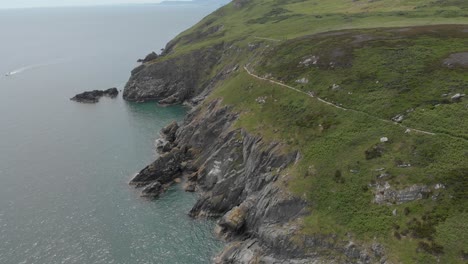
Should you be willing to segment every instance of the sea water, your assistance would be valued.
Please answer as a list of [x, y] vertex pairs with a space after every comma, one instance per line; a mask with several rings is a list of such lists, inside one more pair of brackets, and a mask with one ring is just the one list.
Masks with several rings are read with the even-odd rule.
[[162, 108], [153, 103], [138, 104], [126, 102], [119, 97], [115, 99], [102, 98], [98, 104], [79, 104], [68, 99], [81, 91], [114, 87], [122, 89], [137, 60], [153, 50], [157, 52], [174, 36], [214, 10], [217, 6], [180, 5], [172, 6], [154, 5], [130, 6], [111, 7], [51, 8], [0, 10], [0, 264], [107, 263], [208, 263], [222, 245], [212, 235], [213, 222], [190, 219], [187, 215], [196, 198], [194, 194], [184, 193], [179, 186], [174, 186], [158, 200], [153, 201], [140, 198], [137, 190], [127, 186], [131, 176], [155, 159], [154, 141], [162, 127], [174, 120], [181, 120], [187, 110], [179, 106]]

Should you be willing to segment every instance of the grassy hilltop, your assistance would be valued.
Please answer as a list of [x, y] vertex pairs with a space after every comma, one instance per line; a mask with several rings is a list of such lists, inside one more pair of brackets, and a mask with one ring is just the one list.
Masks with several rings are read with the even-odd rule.
[[[351, 237], [360, 244], [371, 244], [375, 239], [385, 245], [390, 261], [394, 263], [464, 263], [468, 256], [468, 98], [457, 98], [457, 94], [468, 94], [468, 0], [237, 0], [210, 15], [169, 43], [170, 52], [157, 60], [163, 60], [202, 48], [223, 43], [237, 52], [227, 52], [218, 69], [234, 61], [240, 69], [229, 78], [219, 83], [209, 99], [223, 98], [224, 104], [231, 105], [241, 114], [235, 126], [244, 128], [268, 141], [285, 142], [285, 151], [299, 150], [302, 157], [297, 164], [288, 168], [283, 181], [284, 187], [309, 201], [311, 214], [301, 220], [304, 234], [335, 234], [344, 239]], [[421, 190], [419, 200], [401, 201], [396, 198], [377, 201], [376, 197], [390, 191], [406, 191], [411, 187]], [[254, 76], [269, 78], [277, 83], [259, 79]], [[295, 90], [277, 84], [282, 82]], [[249, 75], [244, 66], [254, 74]]]

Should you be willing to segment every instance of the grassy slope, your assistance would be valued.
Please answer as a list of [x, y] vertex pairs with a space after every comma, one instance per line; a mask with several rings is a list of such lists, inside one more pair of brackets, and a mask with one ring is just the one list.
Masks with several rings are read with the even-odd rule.
[[[231, 4], [217, 11], [177, 38], [174, 52], [166, 57], [170, 57], [199, 48], [223, 42], [244, 48], [232, 58], [226, 58], [226, 62], [238, 61], [240, 65], [250, 62], [257, 75], [269, 74], [282, 81], [305, 91], [312, 91], [322, 98], [368, 114], [340, 110], [298, 93], [249, 76], [244, 70], [220, 84], [211, 97], [223, 97], [226, 104], [233, 105], [242, 114], [236, 126], [242, 127], [269, 140], [284, 141], [289, 149], [299, 149], [304, 157], [299, 164], [289, 169], [289, 188], [298, 195], [310, 200], [312, 214], [304, 220], [304, 232], [309, 234], [322, 233], [334, 233], [344, 237], [350, 231], [361, 243], [371, 243], [375, 238], [387, 246], [389, 256], [394, 262], [415, 263], [463, 263], [462, 255], [468, 253], [468, 196], [468, 126], [466, 100], [459, 103], [453, 103], [441, 94], [468, 93], [468, 73], [466, 68], [449, 69], [441, 63], [451, 53], [468, 51], [468, 27], [452, 26], [397, 30], [372, 28], [443, 24], [468, 24], [468, 2], [463, 0], [378, 0], [374, 1], [330, 0], [257, 0], [240, 9]], [[417, 184], [433, 185], [441, 182], [448, 187], [443, 190], [433, 190], [428, 198], [404, 204], [380, 205], [373, 203], [373, 184], [377, 183], [380, 167], [390, 176], [385, 180], [398, 189]], [[398, 114], [405, 114], [404, 125], [435, 132], [435, 136], [413, 133], [405, 134], [405, 129], [377, 119], [389, 119]], [[366, 159], [365, 151], [379, 145], [384, 150], [381, 157]], [[318, 65], [307, 67], [299, 66], [299, 62], [312, 55], [319, 57]], [[311, 34], [344, 29], [360, 29], [305, 37]], [[223, 29], [211, 34], [206, 33], [212, 28], [223, 24]], [[248, 43], [260, 45], [254, 52], [246, 49]], [[379, 139], [384, 136], [390, 138], [390, 143], [380, 144]], [[266, 104], [260, 104], [254, 100], [259, 97], [266, 97]], [[294, 81], [304, 77], [310, 81], [306, 85]], [[397, 167], [402, 163], [413, 164], [408, 168]], [[278, 39], [282, 41], [261, 40], [255, 37]], [[341, 89], [330, 89], [333, 84], [339, 85]], [[396, 209], [397, 215], [391, 213]]]

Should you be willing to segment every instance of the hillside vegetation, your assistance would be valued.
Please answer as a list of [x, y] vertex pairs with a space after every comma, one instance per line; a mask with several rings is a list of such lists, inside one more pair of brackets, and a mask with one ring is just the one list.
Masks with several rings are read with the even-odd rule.
[[212, 14], [168, 44], [166, 55], [157, 59], [164, 60], [198, 49], [222, 43], [232, 51], [226, 52], [222, 61], [210, 75], [229, 64], [238, 64], [238, 70], [225, 80], [221, 81], [205, 103], [220, 98], [241, 114], [234, 128], [241, 127], [267, 141], [284, 142], [286, 151], [300, 150], [301, 160], [286, 170], [282, 184], [296, 195], [309, 201], [310, 214], [301, 220], [303, 234], [331, 234], [366, 245], [378, 241], [384, 245], [391, 263], [466, 263], [468, 256], [468, 99], [461, 96], [468, 92], [468, 0], [326, 0], [237, 0]]

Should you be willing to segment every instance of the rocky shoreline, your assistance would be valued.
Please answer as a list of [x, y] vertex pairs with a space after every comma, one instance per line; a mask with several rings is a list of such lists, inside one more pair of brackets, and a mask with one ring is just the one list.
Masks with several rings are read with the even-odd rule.
[[[195, 218], [213, 218], [218, 219], [216, 230], [218, 237], [229, 242], [222, 252], [216, 256], [213, 263], [362, 263], [385, 262], [384, 252], [379, 244], [363, 247], [352, 242], [352, 238], [343, 242], [333, 235], [305, 236], [300, 232], [302, 217], [309, 214], [306, 201], [291, 194], [286, 188], [288, 175], [285, 169], [299, 160], [301, 156], [299, 152], [284, 153], [282, 144], [277, 142], [269, 143], [243, 129], [234, 128], [233, 124], [238, 119], [238, 114], [219, 99], [211, 100], [206, 99], [217, 82], [240, 70], [237, 65], [229, 64], [211, 78], [206, 80], [202, 73], [212, 70], [213, 65], [221, 59], [214, 55], [225, 53], [223, 45], [183, 55], [185, 63], [180, 63], [177, 58], [140, 66], [133, 71], [131, 77], [124, 90], [124, 99], [131, 101], [146, 101], [151, 100], [169, 104], [182, 103], [194, 106], [181, 124], [171, 123], [161, 131], [161, 137], [156, 143], [160, 156], [152, 163], [143, 169], [130, 181], [130, 185], [140, 188], [142, 197], [157, 198], [172, 184], [182, 182], [185, 190], [199, 193], [199, 198], [188, 214]], [[195, 58], [208, 58], [211, 63], [199, 64], [201, 67], [193, 67]], [[326, 253], [331, 251], [340, 253], [335, 255]], [[191, 75], [181, 74], [191, 70]]]

